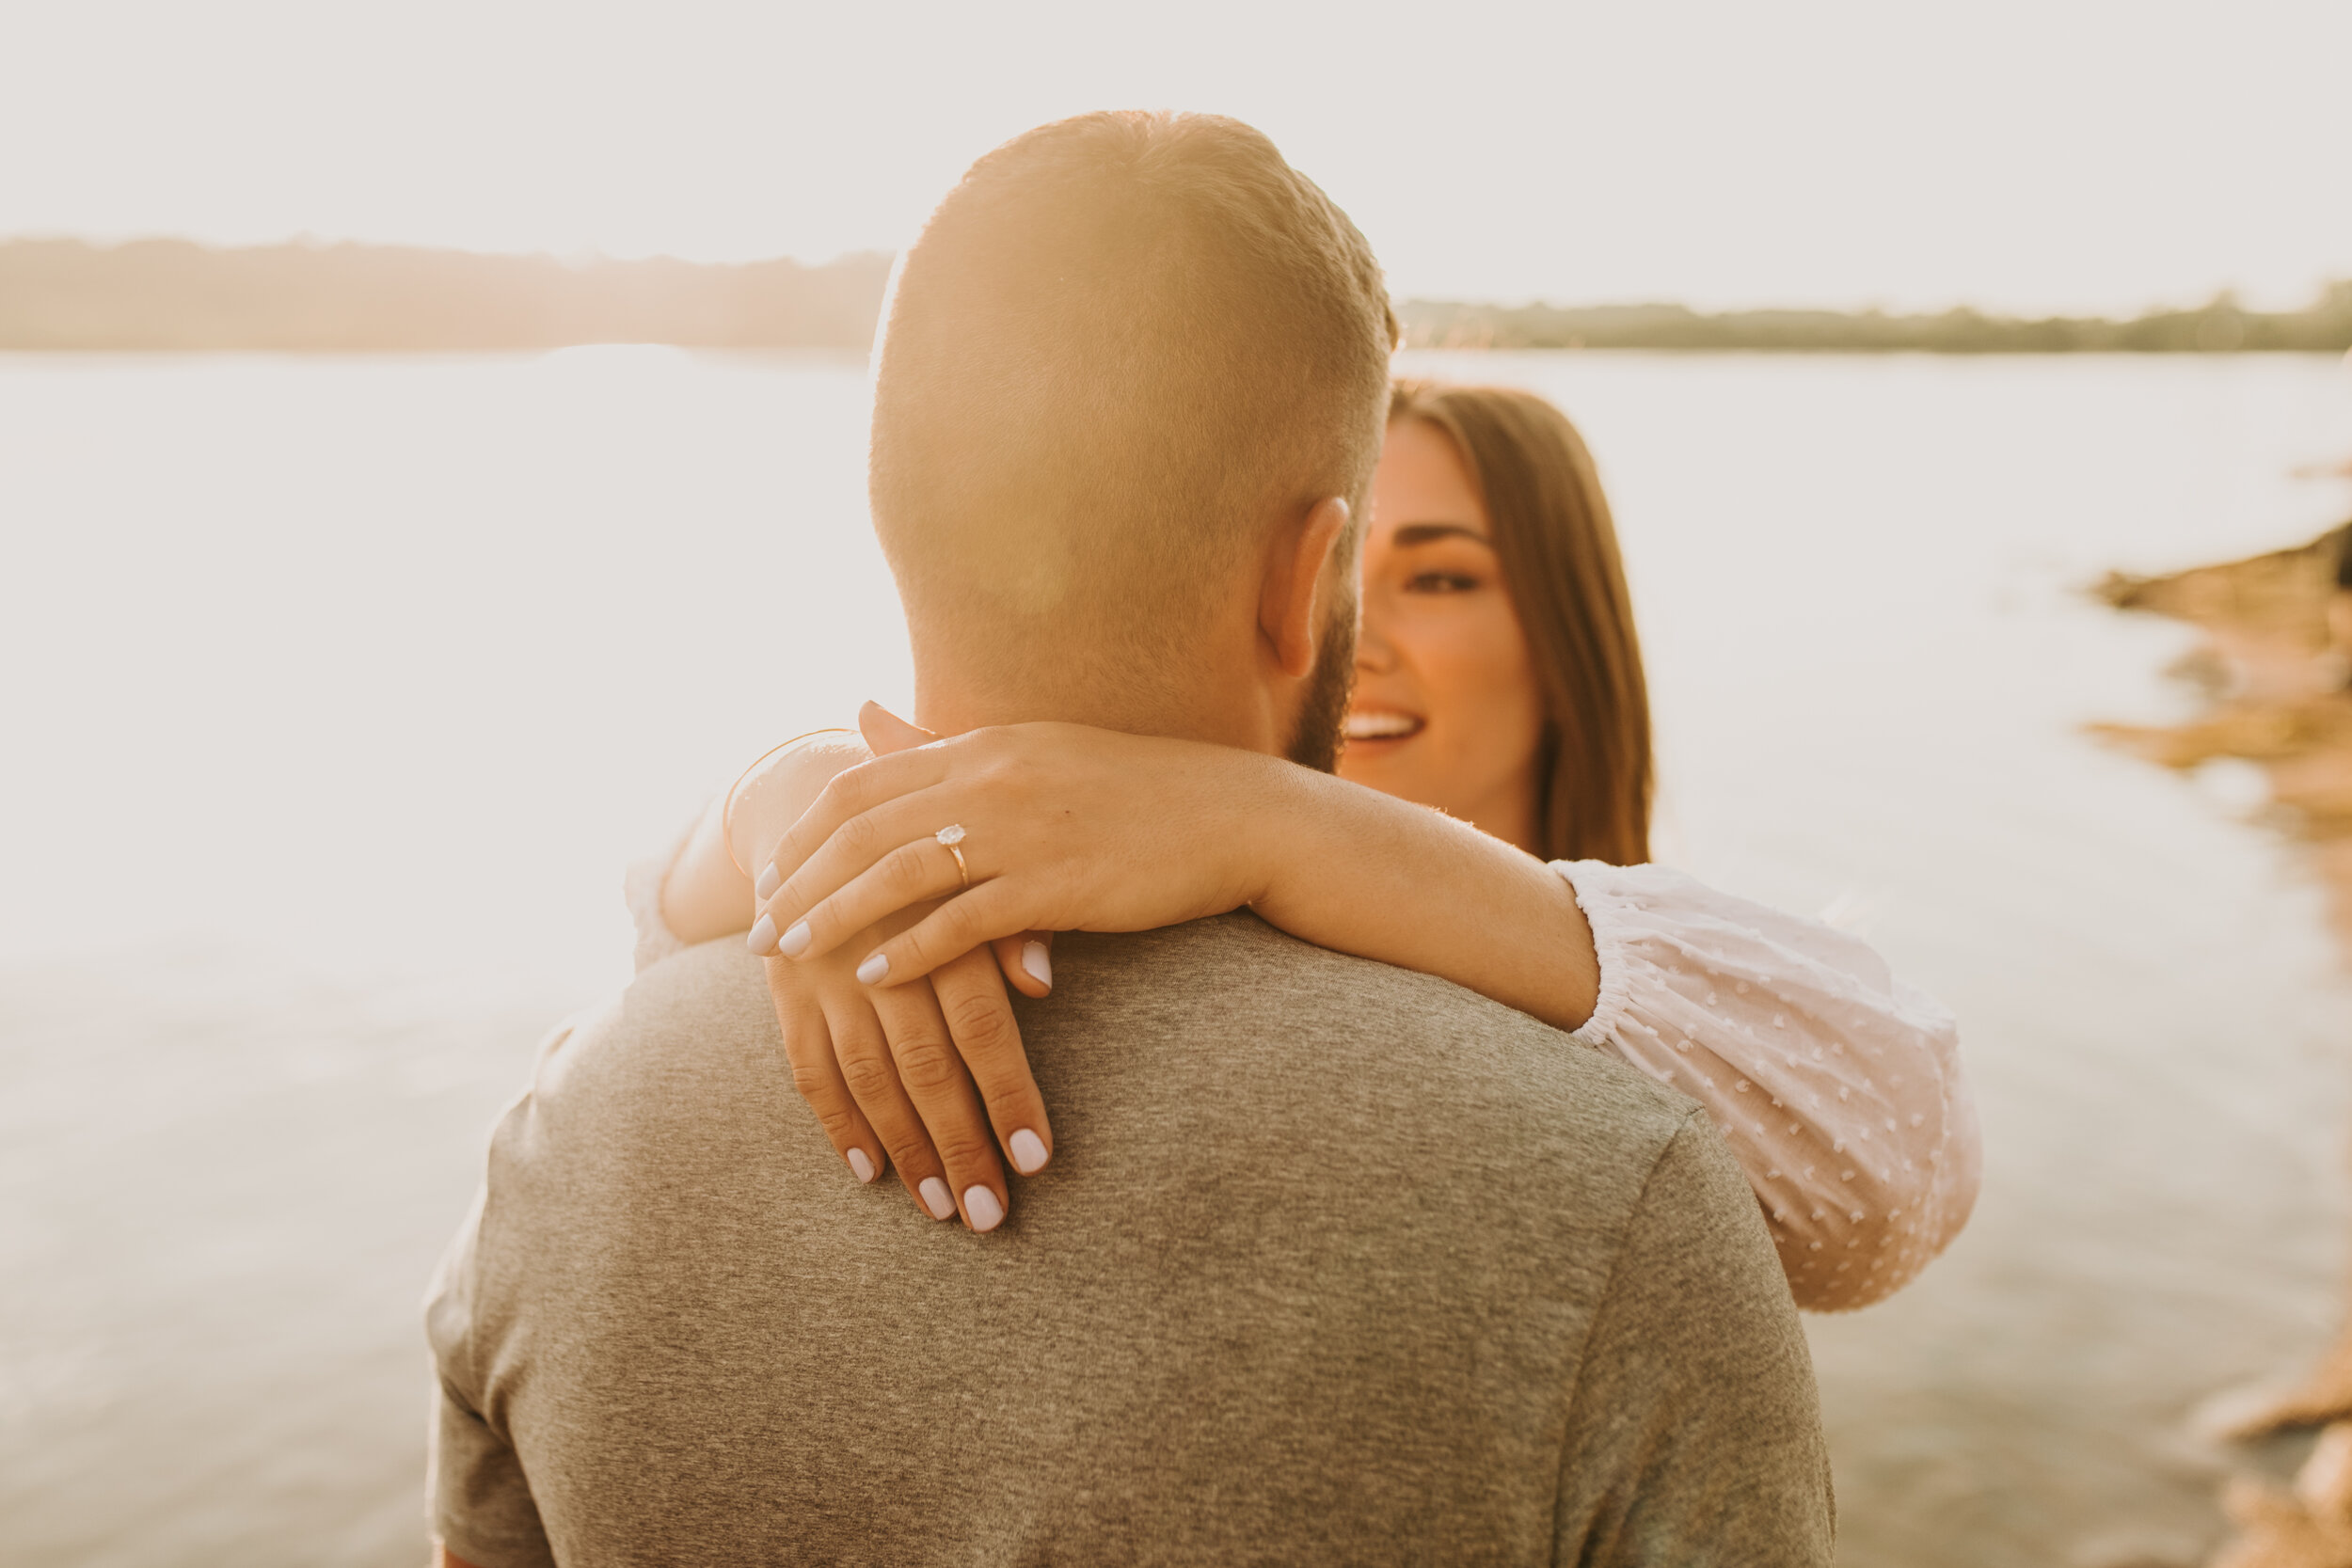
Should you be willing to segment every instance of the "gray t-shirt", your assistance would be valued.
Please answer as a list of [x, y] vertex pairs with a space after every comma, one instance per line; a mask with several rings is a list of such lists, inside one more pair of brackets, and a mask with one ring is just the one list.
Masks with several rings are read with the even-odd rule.
[[427, 1309], [441, 1381], [433, 1488], [436, 1524], [453, 1552], [485, 1568], [548, 1563], [1538, 1562], [1826, 1564], [1833, 1512], [1810, 1358], [1756, 1201], [1711, 1126], [1690, 1101], [1547, 1027], [1438, 980], [1306, 946], [1242, 912], [1144, 935], [1064, 937], [1052, 999], [1021, 1006], [1021, 1025], [1057, 1133], [1055, 1165], [1016, 1187], [1011, 1218], [986, 1237], [924, 1220], [894, 1182], [856, 1183], [791, 1090], [760, 966], [731, 942], [692, 949], [648, 969], [615, 1005], [556, 1041], [494, 1136], [484, 1199], [445, 1260]]

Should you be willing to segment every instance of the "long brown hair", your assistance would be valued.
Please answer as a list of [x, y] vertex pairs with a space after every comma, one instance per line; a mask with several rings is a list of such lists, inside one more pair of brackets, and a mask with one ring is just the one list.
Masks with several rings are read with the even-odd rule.
[[1506, 590], [1516, 607], [1542, 690], [1546, 716], [1535, 769], [1537, 849], [1549, 860], [1597, 859], [1626, 865], [1647, 861], [1653, 782], [1652, 740], [1646, 689], [1631, 607], [1610, 511], [1588, 450], [1566, 417], [1542, 398], [1518, 389], [1405, 381], [1393, 388], [1389, 419], [1419, 419], [1453, 441], [1484, 499]]

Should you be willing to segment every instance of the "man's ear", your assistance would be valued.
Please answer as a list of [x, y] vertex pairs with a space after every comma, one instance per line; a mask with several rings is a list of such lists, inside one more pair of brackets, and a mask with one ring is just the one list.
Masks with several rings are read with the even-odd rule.
[[1263, 580], [1259, 616], [1260, 628], [1283, 675], [1302, 679], [1313, 670], [1327, 609], [1323, 596], [1329, 563], [1347, 530], [1351, 513], [1346, 499], [1334, 496], [1318, 500], [1298, 522], [1278, 534], [1269, 549]]

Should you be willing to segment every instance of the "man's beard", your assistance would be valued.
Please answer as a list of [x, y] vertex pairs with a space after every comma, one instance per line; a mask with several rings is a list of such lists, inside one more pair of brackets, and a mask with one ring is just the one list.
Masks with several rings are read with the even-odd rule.
[[1324, 634], [1313, 672], [1309, 678], [1292, 736], [1285, 752], [1288, 761], [1327, 774], [1336, 769], [1355, 673], [1354, 652], [1359, 620], [1353, 601], [1338, 608]]

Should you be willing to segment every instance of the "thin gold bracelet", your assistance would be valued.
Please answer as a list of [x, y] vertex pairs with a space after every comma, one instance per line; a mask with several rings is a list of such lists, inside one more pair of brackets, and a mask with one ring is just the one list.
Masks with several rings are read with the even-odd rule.
[[824, 735], [856, 733], [845, 727], [829, 727], [798, 735], [764, 752], [742, 771], [728, 790], [722, 811], [723, 842], [735, 868], [748, 879], [754, 876], [737, 860], [732, 842], [732, 817], [738, 794], [743, 782], [772, 757], [802, 742]]

